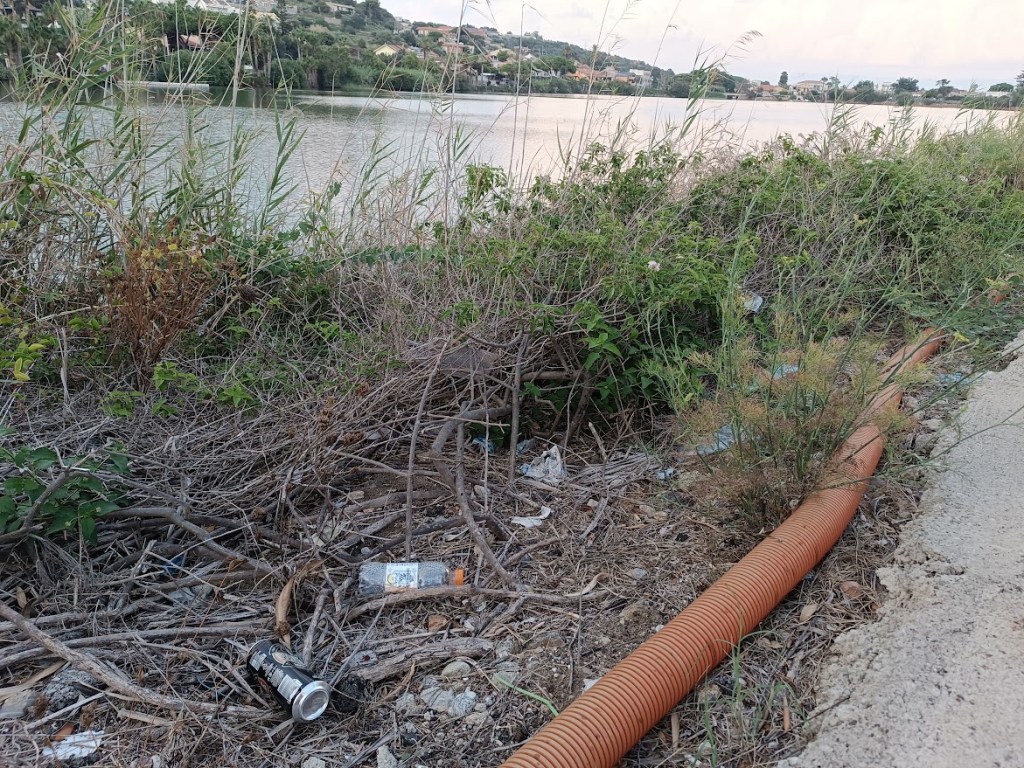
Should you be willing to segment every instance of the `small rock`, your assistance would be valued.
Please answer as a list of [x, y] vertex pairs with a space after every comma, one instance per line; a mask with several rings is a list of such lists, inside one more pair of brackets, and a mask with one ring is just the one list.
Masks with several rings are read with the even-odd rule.
[[448, 714], [454, 718], [463, 717], [472, 712], [477, 702], [477, 694], [468, 688], [461, 693], [454, 695], [448, 709]]
[[941, 419], [935, 418], [931, 418], [920, 423], [922, 428], [931, 432], [938, 432], [944, 427], [944, 423]]
[[507, 658], [517, 651], [517, 643], [511, 638], [506, 638], [498, 643], [495, 647], [495, 657], [500, 660]]
[[716, 685], [712, 683], [702, 687], [698, 695], [698, 700], [701, 704], [706, 705], [710, 704], [718, 700], [721, 695], [721, 689]]
[[464, 721], [468, 726], [475, 727], [479, 727], [487, 725], [492, 722], [491, 716], [485, 711], [483, 712], [473, 712], [466, 717]]
[[462, 678], [467, 676], [472, 672], [472, 667], [465, 661], [457, 660], [451, 662], [445, 666], [441, 673], [441, 677], [446, 678]]
[[630, 577], [637, 581], [642, 581], [648, 578], [648, 571], [642, 568], [633, 568], [629, 573]]
[[422, 691], [420, 696], [424, 703], [432, 710], [439, 713], [447, 713], [452, 705], [454, 697], [454, 693], [450, 690], [439, 688], [429, 688]]
[[417, 714], [422, 711], [423, 707], [419, 703], [416, 696], [408, 692], [399, 697], [396, 701], [395, 706], [396, 712], [401, 715], [408, 715]]
[[319, 757], [311, 756], [303, 760], [301, 764], [301, 768], [326, 768], [327, 766], [326, 762]]
[[646, 516], [651, 517], [655, 516], [656, 512], [656, 508], [650, 505], [645, 504], [641, 504], [639, 507], [639, 511]]
[[399, 768], [399, 761], [391, 752], [387, 746], [382, 746], [378, 748], [376, 755], [377, 761], [377, 768]]
[[637, 601], [624, 608], [619, 617], [619, 623], [623, 625], [630, 624], [647, 623], [643, 620], [650, 616], [651, 610], [647, 604], [641, 601]]

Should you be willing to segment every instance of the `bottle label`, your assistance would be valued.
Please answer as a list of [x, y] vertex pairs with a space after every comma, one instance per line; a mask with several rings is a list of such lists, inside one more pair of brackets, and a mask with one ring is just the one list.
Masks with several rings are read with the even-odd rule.
[[384, 590], [386, 593], [403, 591], [418, 588], [418, 563], [388, 563], [386, 565]]

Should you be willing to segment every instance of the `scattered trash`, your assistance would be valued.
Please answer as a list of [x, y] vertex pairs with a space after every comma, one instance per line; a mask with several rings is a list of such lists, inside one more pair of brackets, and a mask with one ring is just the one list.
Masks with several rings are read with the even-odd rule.
[[526, 453], [533, 449], [536, 443], [536, 438], [527, 438], [518, 442], [516, 448], [516, 454], [519, 455]]
[[426, 706], [432, 710], [439, 713], [447, 713], [452, 705], [455, 695], [453, 691], [437, 687], [429, 687], [421, 692], [420, 697]]
[[538, 527], [552, 514], [553, 510], [549, 507], [543, 506], [537, 516], [514, 516], [510, 519], [512, 523], [528, 528]]
[[[327, 522], [323, 526], [318, 532], [310, 536], [310, 541], [320, 548], [325, 547], [343, 534], [348, 533], [349, 529], [344, 523], [340, 522], [335, 523]], [[344, 502], [340, 507], [336, 505], [335, 509], [344, 509]]]
[[25, 717], [29, 709], [36, 703], [39, 698], [39, 693], [30, 689], [24, 689], [11, 693], [0, 699], [0, 720], [17, 719]]
[[675, 475], [677, 470], [672, 467], [660, 468], [656, 473], [656, 478], [661, 481], [666, 481], [670, 479]]
[[600, 678], [584, 678], [583, 683], [583, 691], [587, 691], [599, 682]]
[[522, 465], [520, 469], [521, 473], [530, 478], [555, 483], [561, 482], [566, 476], [564, 464], [557, 444], [547, 450], [531, 463]]
[[648, 575], [648, 571], [642, 568], [633, 568], [629, 573], [630, 577], [637, 581], [642, 581], [647, 579]]
[[326, 762], [321, 758], [315, 756], [311, 756], [304, 759], [301, 764], [301, 768], [327, 768]]
[[477, 436], [470, 441], [470, 445], [477, 448], [483, 453], [490, 455], [494, 454], [496, 450], [496, 446], [493, 440], [487, 439], [482, 436]]
[[754, 293], [743, 297], [743, 306], [748, 312], [757, 313], [760, 311], [764, 304], [764, 298], [758, 294]]
[[164, 562], [161, 567], [166, 574], [171, 577], [176, 577], [182, 573], [185, 560], [185, 553], [183, 552]]
[[773, 380], [778, 380], [789, 376], [798, 373], [800, 369], [799, 365], [795, 364], [784, 363], [776, 367], [773, 371], [772, 376]]
[[330, 686], [325, 682], [314, 678], [304, 667], [301, 661], [282, 645], [268, 640], [261, 640], [251, 648], [247, 660], [248, 667], [263, 687], [271, 692], [291, 714], [296, 722], [310, 722], [321, 716], [330, 704]]
[[699, 446], [695, 449], [698, 456], [703, 456], [709, 455], [723, 451], [732, 446], [737, 440], [736, 434], [731, 425], [723, 425], [716, 434], [715, 442], [709, 445]]
[[477, 702], [477, 694], [467, 687], [463, 692], [454, 695], [448, 710], [449, 715], [453, 717], [463, 717], [472, 712]]
[[442, 562], [423, 562], [371, 563], [360, 565], [358, 594], [364, 597], [444, 585], [463, 586], [465, 579], [465, 572], [462, 568], [450, 569]]
[[961, 383], [965, 378], [965, 374], [958, 372], [953, 373], [940, 373], [935, 376], [936, 382], [941, 386], [955, 386]]
[[42, 751], [43, 758], [60, 762], [91, 757], [98, 750], [102, 743], [103, 730], [90, 730], [70, 735], [52, 746], [45, 747]]

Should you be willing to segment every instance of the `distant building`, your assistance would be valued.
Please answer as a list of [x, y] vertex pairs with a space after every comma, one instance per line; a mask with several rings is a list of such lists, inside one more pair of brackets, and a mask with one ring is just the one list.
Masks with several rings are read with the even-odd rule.
[[388, 58], [394, 57], [402, 53], [404, 49], [402, 46], [396, 44], [386, 43], [373, 50], [373, 53], [378, 56]]
[[467, 47], [461, 43], [454, 40], [443, 40], [441, 46], [447, 55], [454, 55], [461, 54]]
[[416, 34], [420, 36], [426, 36], [432, 33], [436, 33], [440, 35], [447, 35], [455, 31], [453, 27], [442, 25], [430, 25], [428, 26], [420, 26], [415, 29]]
[[894, 89], [894, 84], [891, 82], [883, 82], [875, 89], [881, 93], [888, 94], [893, 93]]
[[653, 81], [652, 73], [650, 70], [634, 69], [630, 69], [629, 72], [635, 76], [637, 85], [644, 88], [652, 86]]
[[826, 91], [827, 85], [820, 80], [802, 80], [792, 85], [790, 89], [802, 96], [809, 96], [815, 93], [820, 93]]
[[772, 98], [786, 92], [788, 88], [768, 83], [762, 83], [751, 87], [751, 90], [756, 97]]

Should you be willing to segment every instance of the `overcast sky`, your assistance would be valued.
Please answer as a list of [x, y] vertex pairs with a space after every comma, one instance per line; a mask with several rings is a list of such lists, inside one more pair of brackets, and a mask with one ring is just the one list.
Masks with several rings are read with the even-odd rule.
[[[520, 29], [520, 15], [524, 30], [586, 46], [599, 42], [604, 49], [678, 71], [689, 71], [701, 47], [733, 56], [726, 69], [742, 76], [776, 82], [782, 69], [788, 71], [791, 82], [836, 75], [846, 84], [865, 79], [888, 82], [902, 76], [917, 77], [923, 87], [930, 87], [941, 77], [964, 89], [975, 81], [983, 89], [998, 81], [1012, 82], [1024, 67], [1024, 0], [803, 0], [651, 0], [602, 2], [581, 0], [534, 0], [525, 6], [518, 0], [473, 0], [465, 8], [465, 24], [497, 27], [501, 32]], [[416, 21], [459, 22], [460, 0], [382, 0], [382, 5], [396, 15]], [[734, 44], [749, 30], [763, 35], [740, 51]]]

